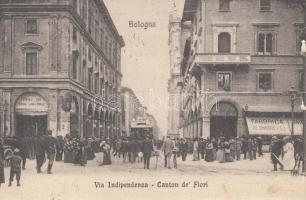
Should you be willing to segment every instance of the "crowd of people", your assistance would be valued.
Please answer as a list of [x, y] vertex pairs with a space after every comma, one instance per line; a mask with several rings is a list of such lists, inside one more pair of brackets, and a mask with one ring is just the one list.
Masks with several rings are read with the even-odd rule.
[[[81, 138], [76, 134], [72, 135], [53, 137], [51, 130], [45, 133], [34, 137], [27, 137], [20, 135], [17, 141], [14, 145], [13, 153], [9, 158], [9, 164], [11, 168], [9, 179], [9, 186], [11, 186], [14, 178], [16, 175], [17, 186], [20, 186], [21, 171], [26, 169], [26, 163], [27, 159], [36, 159], [36, 167], [37, 173], [42, 173], [42, 167], [48, 159], [47, 169], [47, 173], [51, 174], [54, 161], [63, 161], [66, 163], [72, 163], [76, 165], [85, 166], [88, 160], [96, 159], [99, 166], [108, 165], [112, 165], [112, 158], [117, 157], [122, 160], [122, 163], [143, 163], [143, 169], [150, 169], [150, 158], [156, 156], [157, 160], [162, 153], [164, 158], [164, 167], [169, 168], [178, 168], [177, 158], [181, 157], [182, 162], [186, 161], [188, 153], [191, 156], [193, 161], [198, 161], [203, 160], [207, 162], [217, 162], [221, 163], [238, 161], [242, 159], [247, 159], [254, 160], [259, 157], [263, 157], [263, 139], [260, 137], [249, 137], [245, 136], [232, 138], [226, 138], [223, 136], [204, 139], [203, 138], [189, 139], [184, 138], [178, 139], [172, 139], [168, 136], [158, 143], [152, 139], [152, 135], [146, 135], [140, 138], [139, 137], [101, 138], [92, 137], [87, 139]], [[270, 146], [271, 160], [273, 164], [273, 170], [277, 171], [278, 167], [283, 170], [290, 170], [299, 169], [301, 163], [303, 159], [303, 139], [300, 137], [282, 137], [272, 136]], [[4, 154], [3, 140], [0, 144], [0, 185], [5, 182], [4, 174], [5, 160], [8, 160]]]

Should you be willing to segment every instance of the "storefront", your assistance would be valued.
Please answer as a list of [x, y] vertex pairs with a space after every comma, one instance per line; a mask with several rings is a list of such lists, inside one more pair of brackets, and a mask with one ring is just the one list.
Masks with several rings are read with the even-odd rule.
[[19, 97], [15, 105], [15, 115], [16, 131], [16, 135], [18, 136], [23, 135], [32, 136], [41, 135], [45, 133], [47, 129], [48, 123], [48, 105], [46, 101], [40, 95], [33, 93], [26, 93]]

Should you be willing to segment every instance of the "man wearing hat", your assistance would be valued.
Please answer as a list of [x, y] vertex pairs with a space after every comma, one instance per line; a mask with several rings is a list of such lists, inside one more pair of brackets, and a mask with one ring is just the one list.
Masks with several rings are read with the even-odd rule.
[[145, 140], [144, 140], [142, 145], [142, 149], [144, 160], [144, 169], [149, 169], [150, 167], [150, 160], [151, 154], [154, 149], [153, 150], [153, 145], [151, 140], [149, 136], [146, 136]]
[[16, 174], [17, 186], [20, 186], [21, 169], [22, 158], [19, 155], [20, 150], [16, 148], [14, 151], [14, 152], [10, 159], [10, 172], [9, 187], [13, 186], [12, 185], [13, 180]]
[[47, 140], [47, 147], [46, 151], [48, 160], [49, 160], [48, 164], [48, 168], [47, 173], [50, 174], [51, 174], [51, 170], [53, 165], [54, 159], [55, 161], [56, 149], [56, 145], [57, 141], [56, 138], [52, 137], [52, 132], [53, 131], [49, 130], [47, 132], [46, 142]]
[[282, 153], [282, 141], [280, 140], [275, 136], [273, 136], [272, 139], [270, 146], [271, 158], [274, 168], [274, 171], [277, 171], [277, 164], [279, 164], [282, 170], [283, 168], [283, 164], [279, 161], [279, 157]]

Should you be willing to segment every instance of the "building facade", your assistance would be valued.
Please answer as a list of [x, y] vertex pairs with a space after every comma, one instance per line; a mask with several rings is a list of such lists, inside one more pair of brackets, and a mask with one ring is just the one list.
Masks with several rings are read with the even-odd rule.
[[[303, 75], [304, 62], [300, 50], [304, 19], [301, 1], [274, 0], [186, 0], [182, 17], [181, 26], [191, 25], [190, 32], [190, 37], [183, 41], [184, 48], [181, 69], [182, 102], [181, 111], [181, 127], [184, 137], [216, 137], [222, 135], [229, 137], [233, 137], [251, 134], [257, 135], [274, 134], [289, 135], [291, 130], [291, 102], [293, 106], [294, 134], [301, 134], [302, 130], [300, 109], [301, 99], [299, 93], [303, 87]], [[290, 99], [290, 92], [295, 94]]]
[[140, 101], [132, 89], [126, 87], [122, 87], [121, 92], [121, 103], [122, 109], [121, 107], [122, 113], [122, 129], [123, 135], [128, 136], [130, 136], [130, 132], [131, 124], [132, 121], [137, 119], [138, 118], [144, 118], [145, 116], [145, 110], [146, 108], [142, 105]]
[[0, 86], [1, 114], [1, 134], [5, 136], [32, 135], [37, 135], [51, 129], [54, 136], [67, 134], [76, 135], [86, 138], [93, 137], [113, 137], [120, 134], [121, 108], [120, 103], [121, 75], [121, 49], [125, 44], [118, 32], [103, 1], [99, 0], [24, 0], [20, 1], [2, 0], [0, 4]]
[[170, 77], [168, 81], [168, 92], [169, 96], [168, 109], [168, 130], [167, 135], [171, 136], [172, 138], [176, 138], [180, 136], [179, 127], [180, 117], [179, 112], [180, 114], [180, 87], [178, 84], [180, 77], [180, 73], [181, 51], [180, 41], [181, 35], [181, 19], [176, 16], [176, 14], [171, 14], [169, 18], [169, 25], [168, 29], [169, 33], [169, 39], [168, 43], [169, 47], [170, 65]]

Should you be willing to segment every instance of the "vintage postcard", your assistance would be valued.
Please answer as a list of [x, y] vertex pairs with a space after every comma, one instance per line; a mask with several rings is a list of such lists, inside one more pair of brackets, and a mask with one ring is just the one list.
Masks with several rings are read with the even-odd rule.
[[306, 60], [306, 0], [0, 0], [0, 200], [96, 200], [100, 199], [145, 200], [165, 200], [223, 199], [244, 200], [286, 199], [306, 200]]

